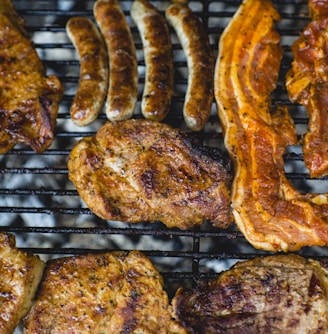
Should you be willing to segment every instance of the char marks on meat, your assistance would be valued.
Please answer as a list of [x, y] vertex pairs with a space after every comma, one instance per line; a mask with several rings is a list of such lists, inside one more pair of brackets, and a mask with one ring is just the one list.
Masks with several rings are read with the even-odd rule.
[[310, 13], [312, 20], [305, 28], [298, 39], [292, 44], [292, 51], [294, 58], [292, 63], [292, 67], [287, 74], [286, 79], [286, 86], [290, 100], [301, 104], [305, 106], [309, 116], [308, 131], [305, 135], [303, 145], [304, 161], [310, 173], [310, 177], [320, 177], [328, 174], [328, 113], [327, 109], [328, 101], [328, 50], [327, 46], [328, 30], [328, 1], [310, 0], [308, 4]]
[[204, 147], [180, 130], [174, 129], [163, 123], [140, 119], [133, 119], [119, 122], [108, 122], [101, 127], [95, 136], [82, 139], [73, 149], [69, 158], [68, 166], [70, 179], [75, 185], [81, 197], [89, 208], [97, 215], [105, 219], [133, 222], [160, 221], [169, 227], [189, 228], [209, 220], [218, 227], [227, 227], [232, 221], [230, 209], [230, 189], [232, 177], [230, 159], [218, 148]]
[[63, 88], [57, 77], [53, 75], [45, 76], [45, 71], [42, 63], [34, 47], [25, 30], [22, 18], [18, 16], [13, 5], [10, 0], [1, 0], [0, 5], [0, 114], [0, 154], [6, 153], [18, 143], [23, 143], [32, 147], [35, 151], [40, 152], [44, 151], [52, 143], [54, 135], [54, 129], [56, 121], [58, 109], [58, 105], [63, 93]]
[[247, 239], [254, 247], [274, 251], [288, 251], [297, 250], [305, 246], [328, 245], [328, 223], [327, 208], [328, 198], [327, 194], [302, 194], [294, 188], [285, 175], [283, 155], [287, 146], [297, 142], [295, 127], [286, 107], [272, 108], [269, 94], [275, 87], [278, 76], [282, 51], [279, 45], [280, 37], [274, 26], [275, 21], [280, 19], [279, 14], [273, 6], [271, 1], [244, 0], [221, 37], [215, 75], [215, 96], [218, 106], [219, 116], [223, 127], [225, 144], [235, 164], [235, 176], [232, 191], [232, 208], [236, 223]]
[[37, 256], [26, 253], [16, 248], [14, 235], [2, 233], [0, 235], [0, 315], [0, 332], [3, 334], [12, 334], [22, 319], [27, 314], [31, 307], [39, 283], [42, 277], [44, 266], [44, 262]]
[[328, 288], [328, 271], [318, 261], [301, 257], [297, 255], [276, 255], [239, 262], [230, 269], [220, 274], [216, 280], [200, 282], [195, 288], [180, 288], [172, 302], [177, 319], [188, 328], [189, 333], [222, 333], [226, 334], [253, 333], [288, 333], [292, 334], [305, 333], [328, 333], [328, 316], [327, 312], [328, 302], [327, 286]]
[[115, 252], [99, 254], [90, 254], [57, 259], [48, 262], [36, 301], [26, 319], [24, 325], [26, 334], [39, 333], [93, 333], [97, 334], [106, 333], [112, 334], [123, 333], [186, 334], [185, 328], [171, 318], [171, 312], [167, 295], [163, 288], [163, 279], [151, 262], [146, 256], [137, 251], [126, 252]]

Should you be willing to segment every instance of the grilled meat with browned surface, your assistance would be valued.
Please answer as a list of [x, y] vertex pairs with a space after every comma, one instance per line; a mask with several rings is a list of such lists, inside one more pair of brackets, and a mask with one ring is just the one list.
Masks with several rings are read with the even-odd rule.
[[95, 136], [85, 138], [78, 142], [71, 152], [68, 163], [69, 177], [76, 187], [79, 194], [89, 208], [97, 215], [105, 219], [116, 220], [127, 222], [153, 222], [159, 220], [169, 227], [189, 228], [203, 223], [207, 218], [217, 227], [227, 227], [231, 223], [230, 202], [230, 189], [232, 177], [230, 159], [219, 149], [202, 146], [186, 134], [163, 123], [140, 119], [133, 119], [119, 122], [108, 122], [101, 127]]
[[294, 58], [292, 63], [292, 67], [287, 74], [286, 79], [286, 86], [290, 100], [301, 104], [305, 106], [309, 116], [308, 131], [305, 135], [303, 145], [304, 161], [310, 173], [310, 177], [320, 177], [328, 174], [328, 113], [327, 109], [328, 97], [328, 76], [327, 72], [328, 64], [328, 51], [327, 47], [328, 29], [328, 1], [319, 1], [309, 0], [309, 10], [312, 20], [305, 28], [298, 39], [292, 44], [292, 51]]
[[280, 37], [274, 26], [275, 21], [280, 19], [279, 14], [273, 6], [271, 1], [244, 0], [221, 37], [215, 75], [215, 97], [218, 105], [219, 115], [224, 131], [224, 142], [235, 164], [235, 176], [232, 189], [232, 209], [236, 223], [247, 239], [254, 247], [272, 251], [295, 251], [305, 246], [328, 245], [328, 194], [303, 194], [296, 190], [286, 177], [283, 156], [288, 145], [296, 144], [297, 140], [295, 127], [286, 107], [272, 108], [270, 96], [276, 85], [283, 50], [279, 45]]
[[109, 60], [108, 69], [109, 67], [109, 84], [105, 106], [105, 111], [108, 119], [112, 121], [124, 120], [132, 117], [133, 115], [138, 96], [138, 66], [135, 46], [129, 25], [118, 0], [97, 0], [94, 4], [93, 10], [95, 19], [98, 25], [106, 43]]
[[6, 153], [18, 143], [23, 143], [29, 145], [37, 152], [41, 152], [48, 148], [53, 140], [58, 109], [58, 105], [63, 93], [63, 88], [57, 77], [53, 75], [45, 76], [45, 70], [41, 61], [27, 33], [24, 28], [23, 21], [18, 15], [10, 0], [1, 0], [0, 5], [0, 97], [0, 153]]
[[105, 99], [107, 97], [108, 85], [108, 56], [106, 46], [102, 36], [96, 26], [91, 19], [83, 17], [71, 17], [66, 24], [66, 32], [76, 49], [78, 53], [80, 61], [80, 71], [79, 82], [70, 110], [71, 119], [77, 126], [85, 126], [91, 124], [98, 116], [102, 110]]
[[30, 312], [26, 318], [24, 325], [26, 334], [47, 333], [106, 333], [110, 334], [125, 333], [171, 334], [186, 333], [185, 329], [177, 322], [172, 319], [167, 295], [163, 288], [163, 279], [151, 262], [146, 256], [137, 251], [126, 252], [116, 252], [75, 256], [53, 260], [48, 262], [43, 280], [39, 290], [38, 296]]
[[209, 118], [213, 101], [214, 63], [214, 59], [208, 36], [206, 32], [202, 21], [192, 9], [188, 6], [188, 1], [182, 0], [173, 0], [171, 5], [167, 9], [165, 13], [166, 18], [175, 31], [180, 41], [182, 47], [184, 51], [187, 62], [189, 74], [188, 75], [188, 83], [183, 110], [184, 119], [187, 127], [194, 131], [198, 131], [203, 129]]
[[174, 74], [173, 55], [171, 42], [171, 38], [167, 22], [158, 10], [147, 0], [134, 0], [131, 7], [131, 16], [137, 26], [143, 45], [144, 59], [146, 67], [144, 88], [142, 98], [141, 107], [141, 111], [144, 117], [148, 119], [159, 121], [163, 120], [167, 115], [170, 109], [172, 95], [174, 84]]
[[2, 233], [0, 235], [0, 334], [12, 334], [22, 318], [26, 315], [30, 308], [39, 283], [42, 277], [44, 266], [44, 262], [34, 255], [26, 253], [16, 248], [14, 235]]
[[236, 334], [251, 334], [256, 333], [260, 334], [285, 333], [295, 334], [304, 333], [327, 333], [328, 329], [328, 271], [320, 262], [291, 254], [264, 257], [237, 263], [230, 269], [220, 274], [216, 280], [200, 282], [195, 288], [180, 288], [172, 302], [176, 316], [188, 329], [189, 333], [206, 334], [213, 333]]

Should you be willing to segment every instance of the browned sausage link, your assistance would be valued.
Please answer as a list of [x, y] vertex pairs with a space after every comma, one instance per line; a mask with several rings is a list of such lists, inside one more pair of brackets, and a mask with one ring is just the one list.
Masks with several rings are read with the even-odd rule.
[[138, 74], [136, 52], [130, 29], [125, 16], [117, 0], [97, 0], [94, 6], [94, 15], [106, 42], [109, 56], [109, 87], [105, 110], [108, 119], [112, 121], [117, 121], [127, 119], [132, 117], [138, 96]]
[[131, 16], [138, 28], [142, 40], [146, 67], [145, 82], [141, 108], [142, 113], [145, 118], [153, 120], [160, 121], [165, 118], [169, 111], [173, 91], [174, 75], [172, 48], [170, 35], [166, 20], [157, 10], [157, 9], [146, 0], [135, 0], [132, 5], [131, 10]]
[[71, 117], [74, 123], [80, 126], [86, 126], [93, 122], [97, 117], [101, 111], [107, 94], [108, 86], [108, 57], [106, 47], [102, 37], [95, 24], [87, 18], [81, 17], [74, 17], [69, 19], [66, 25], [67, 34], [70, 39], [77, 50], [80, 60], [80, 76], [78, 88], [71, 106], [70, 111]]
[[188, 78], [188, 84], [184, 106], [184, 116], [186, 124], [189, 128], [195, 131], [201, 130], [206, 123], [210, 115], [213, 102], [214, 61], [214, 59], [207, 35], [203, 25], [198, 16], [186, 4], [176, 2], [169, 6], [166, 11], [166, 18], [175, 30], [179, 39], [187, 59], [188, 69], [189, 73]]

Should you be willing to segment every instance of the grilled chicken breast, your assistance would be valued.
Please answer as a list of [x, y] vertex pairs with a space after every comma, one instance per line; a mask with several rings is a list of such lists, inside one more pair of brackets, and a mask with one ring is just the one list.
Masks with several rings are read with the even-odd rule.
[[274, 26], [275, 21], [280, 18], [271, 1], [244, 0], [221, 37], [215, 73], [215, 96], [218, 106], [219, 115], [224, 131], [224, 141], [236, 168], [232, 191], [232, 209], [236, 223], [247, 239], [254, 247], [272, 251], [290, 251], [297, 250], [305, 246], [328, 245], [328, 194], [302, 194], [294, 188], [285, 175], [283, 155], [287, 146], [297, 144], [296, 129], [286, 107], [272, 108], [270, 94], [275, 87], [278, 76], [282, 51], [279, 45], [280, 37]]
[[230, 160], [220, 149], [204, 147], [181, 131], [159, 122], [140, 119], [134, 119], [119, 122], [108, 122], [101, 127], [95, 136], [82, 139], [73, 149], [69, 157], [68, 166], [70, 180], [74, 183], [81, 197], [89, 208], [97, 215], [105, 219], [133, 222], [161, 221], [169, 227], [189, 228], [202, 223], [206, 219], [210, 220], [215, 226], [226, 227], [231, 223], [230, 204], [230, 189], [232, 177]]
[[45, 70], [41, 61], [27, 33], [24, 28], [23, 21], [18, 15], [10, 0], [1, 0], [0, 5], [0, 85], [0, 154], [4, 153], [8, 151], [18, 143], [23, 143], [32, 147], [35, 151], [40, 152], [44, 151], [53, 142], [54, 130], [58, 109], [58, 105], [63, 93], [63, 88], [57, 77], [53, 75], [45, 76]]
[[186, 333], [183, 327], [173, 320], [171, 316], [167, 294], [163, 289], [162, 277], [148, 258], [138, 251], [132, 251], [128, 253], [118, 252], [99, 254], [92, 254], [63, 258], [50, 261], [47, 266], [37, 299], [26, 319], [24, 325], [26, 334], [39, 333], [106, 333], [110, 334], [125, 333], [160, 333], [164, 334], [175, 333]]
[[309, 170], [311, 177], [321, 177], [328, 174], [328, 120], [327, 113], [328, 91], [328, 77], [327, 73], [328, 61], [327, 39], [328, 37], [328, 1], [309, 0], [309, 10], [312, 20], [305, 28], [298, 39], [292, 44], [292, 51], [294, 58], [292, 63], [292, 67], [288, 72], [286, 78], [286, 86], [290, 101], [299, 103], [305, 106], [309, 116], [308, 131], [304, 137], [303, 146], [304, 160], [305, 164]]
[[296, 255], [278, 255], [252, 259], [248, 261], [239, 262], [230, 269], [220, 274], [216, 280], [202, 282], [192, 289], [186, 289], [180, 288], [172, 302], [176, 316], [188, 329], [190, 333], [196, 333], [201, 334], [205, 333], [244, 334], [258, 333], [262, 334], [283, 333], [297, 334], [302, 333], [327, 333], [328, 329], [328, 270], [317, 261], [310, 259], [306, 259]]
[[14, 235], [2, 233], [0, 235], [0, 330], [1, 334], [13, 333], [22, 318], [26, 315], [30, 308], [38, 286], [42, 276], [44, 267], [44, 262], [34, 255], [28, 254], [16, 248]]

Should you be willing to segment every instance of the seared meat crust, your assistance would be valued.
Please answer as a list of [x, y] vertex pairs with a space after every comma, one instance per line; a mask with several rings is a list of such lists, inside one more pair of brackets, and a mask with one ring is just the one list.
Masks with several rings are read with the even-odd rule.
[[42, 277], [44, 266], [44, 262], [34, 255], [28, 254], [16, 248], [15, 243], [15, 239], [13, 235], [1, 233], [0, 236], [0, 332], [3, 334], [11, 334], [18, 325], [21, 319], [26, 315], [30, 308], [39, 283]]
[[327, 59], [328, 55], [327, 43], [328, 33], [328, 1], [309, 1], [309, 10], [311, 14], [312, 20], [305, 28], [298, 39], [292, 44], [292, 51], [294, 58], [292, 63], [292, 67], [287, 74], [286, 79], [286, 86], [290, 100], [301, 104], [305, 106], [308, 112], [309, 118], [308, 131], [305, 135], [303, 145], [304, 160], [305, 164], [309, 170], [311, 177], [321, 177], [328, 174], [328, 119], [327, 114], [328, 92], [328, 77], [327, 73], [328, 63]]
[[117, 121], [127, 119], [132, 117], [138, 97], [138, 73], [136, 51], [130, 28], [123, 12], [120, 6], [120, 2], [116, 0], [96, 0], [93, 10], [95, 19], [98, 25], [106, 43], [109, 60], [108, 69], [109, 67], [109, 85], [106, 103], [105, 104], [105, 111], [108, 119], [112, 121]]
[[24, 323], [26, 334], [39, 333], [106, 333], [110, 334], [125, 333], [159, 333], [164, 334], [185, 333], [185, 329], [172, 319], [169, 307], [168, 297], [163, 288], [163, 281], [161, 276], [148, 258], [138, 251], [132, 251], [128, 253], [118, 252], [99, 254], [91, 254], [57, 259], [48, 262], [37, 299]]
[[232, 194], [232, 209], [236, 223], [247, 239], [254, 247], [272, 251], [293, 251], [305, 246], [328, 245], [328, 194], [303, 194], [297, 191], [286, 177], [284, 167], [284, 154], [287, 146], [297, 144], [295, 125], [286, 107], [272, 109], [270, 95], [275, 86], [278, 76], [282, 50], [279, 44], [280, 37], [274, 26], [275, 21], [280, 18], [271, 1], [244, 0], [242, 4], [225, 30], [221, 37], [215, 75], [215, 97], [218, 105], [219, 115], [224, 131], [224, 141], [235, 165], [235, 175]]
[[215, 225], [219, 227], [226, 227], [231, 223], [230, 204], [230, 189], [232, 177], [230, 161], [221, 150], [214, 148], [205, 148], [181, 131], [159, 122], [139, 119], [133, 119], [119, 122], [108, 122], [102, 126], [95, 136], [82, 139], [73, 149], [70, 155], [68, 165], [70, 179], [75, 185], [81, 197], [90, 209], [99, 216], [105, 219], [133, 222], [153, 221], [160, 220], [169, 227], [189, 228], [195, 225], [203, 223], [204, 219], [208, 219]]
[[53, 142], [54, 130], [58, 109], [58, 105], [63, 93], [63, 88], [57, 77], [53, 75], [46, 77], [43, 65], [27, 33], [24, 28], [23, 21], [18, 15], [10, 0], [1, 0], [0, 5], [0, 87], [0, 154], [6, 153], [18, 143], [23, 143], [32, 147], [35, 151], [40, 152], [44, 151]]
[[80, 60], [80, 73], [79, 84], [74, 99], [70, 108], [70, 113], [72, 121], [79, 126], [85, 126], [91, 124], [98, 116], [102, 109], [108, 90], [108, 56], [105, 43], [95, 24], [90, 19], [83, 17], [71, 17], [66, 24], [66, 32], [78, 52]]
[[170, 33], [166, 20], [148, 0], [134, 0], [131, 9], [131, 16], [138, 28], [143, 45], [144, 56], [146, 68], [144, 88], [141, 106], [141, 110], [144, 117], [148, 119], [159, 121], [163, 120], [169, 112], [173, 92], [174, 80], [174, 74], [173, 57]]
[[180, 288], [172, 302], [176, 316], [188, 329], [190, 333], [223, 333], [227, 334], [252, 333], [288, 333], [292, 334], [307, 333], [328, 333], [328, 315], [327, 311], [328, 303], [328, 271], [317, 261], [310, 259], [306, 259], [296, 255], [278, 255], [259, 258], [243, 262], [239, 262], [229, 270], [220, 274], [216, 280], [202, 282], [193, 289], [186, 289]]
[[168, 21], [175, 30], [185, 54], [188, 66], [188, 84], [183, 111], [184, 118], [187, 126], [192, 130], [197, 131], [203, 129], [210, 115], [211, 109], [213, 103], [214, 77], [214, 59], [207, 34], [203, 25], [200, 19], [192, 10], [188, 5], [188, 2], [184, 0], [176, 0], [168, 7], [165, 14]]

